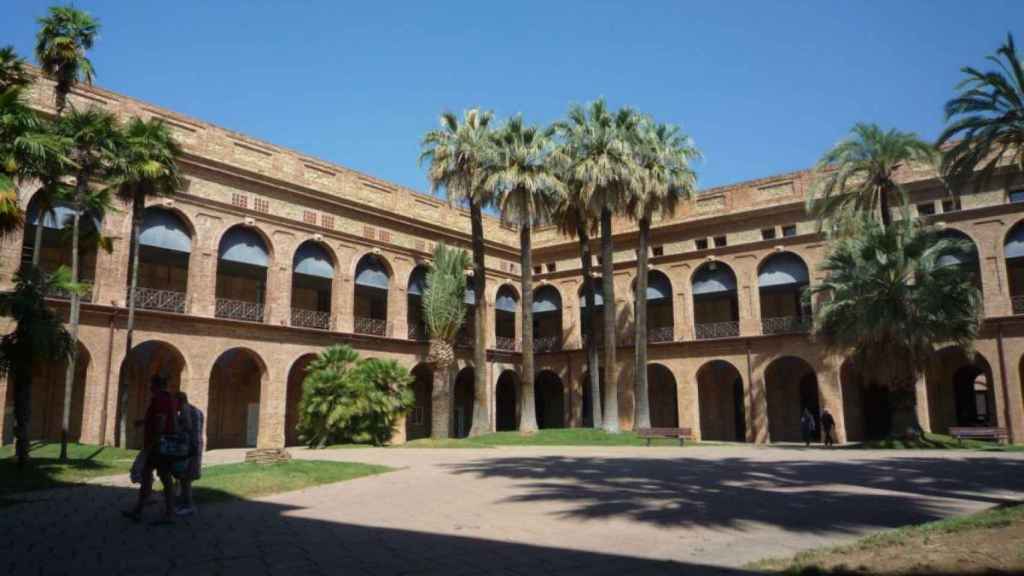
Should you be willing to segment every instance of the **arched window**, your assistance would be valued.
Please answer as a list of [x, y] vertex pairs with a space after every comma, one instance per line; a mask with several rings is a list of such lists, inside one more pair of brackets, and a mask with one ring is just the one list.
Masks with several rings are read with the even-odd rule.
[[694, 274], [692, 280], [695, 331], [696, 339], [703, 339], [739, 336], [739, 321], [736, 277], [730, 267], [720, 262], [710, 262], [701, 266]]
[[356, 267], [354, 309], [354, 329], [355, 333], [382, 336], [389, 336], [388, 309], [387, 302], [390, 283], [390, 272], [383, 259], [374, 254], [367, 254], [361, 258]]
[[331, 306], [334, 271], [333, 259], [326, 249], [319, 242], [307, 241], [300, 245], [293, 258], [291, 324], [295, 326], [327, 330], [332, 328]]
[[407, 316], [408, 336], [409, 340], [427, 340], [429, 336], [422, 309], [422, 297], [426, 289], [426, 282], [427, 266], [419, 265], [411, 273], [407, 289]]
[[1004, 246], [1004, 252], [1007, 271], [1007, 276], [1012, 305], [1013, 314], [1024, 314], [1024, 224], [1018, 224], [1008, 233]]
[[674, 325], [671, 281], [665, 274], [657, 270], [650, 270], [648, 274], [648, 284], [646, 292], [647, 322], [648, 342], [671, 342], [674, 338]]
[[[50, 211], [40, 214], [38, 194], [29, 203], [26, 213], [22, 257], [23, 261], [31, 262], [36, 249], [36, 231], [40, 229], [39, 244], [39, 266], [44, 272], [51, 273], [62, 266], [72, 267], [72, 237], [68, 232], [73, 224], [74, 209], [68, 203], [58, 202]], [[89, 302], [93, 300], [92, 286], [96, 280], [97, 241], [102, 227], [101, 219], [95, 214], [83, 213], [79, 220], [79, 282], [87, 285], [90, 289], [80, 297], [82, 301]], [[51, 297], [67, 299], [71, 294], [61, 291], [49, 293]]]
[[552, 351], [561, 349], [563, 329], [562, 324], [562, 303], [560, 295], [557, 289], [550, 285], [543, 285], [534, 291], [533, 305], [532, 309], [533, 315], [534, 349], [538, 352]]
[[762, 334], [774, 334], [806, 331], [809, 327], [810, 314], [803, 302], [803, 294], [809, 283], [809, 276], [807, 266], [799, 256], [788, 251], [769, 256], [761, 265], [758, 276], [758, 283], [761, 307]]
[[578, 293], [579, 302], [580, 318], [581, 342], [588, 334], [593, 337], [597, 346], [603, 346], [604, 331], [603, 330], [603, 309], [604, 305], [603, 296], [603, 287], [601, 278], [592, 278], [590, 285], [592, 286], [594, 303], [594, 315], [597, 319], [597, 324], [592, 327], [591, 322], [592, 315], [586, 300], [586, 284], [582, 285]]
[[267, 270], [270, 262], [269, 251], [261, 235], [253, 229], [236, 225], [225, 233], [220, 242], [217, 274], [215, 315], [218, 317], [257, 322], [263, 322], [265, 311]]
[[190, 230], [174, 211], [149, 206], [145, 211], [139, 239], [139, 259], [138, 282], [135, 297], [135, 307], [182, 313], [186, 312], [188, 272], [192, 241]]
[[513, 288], [506, 284], [498, 289], [495, 302], [495, 324], [496, 348], [502, 350], [516, 350], [516, 317], [518, 306], [518, 296]]

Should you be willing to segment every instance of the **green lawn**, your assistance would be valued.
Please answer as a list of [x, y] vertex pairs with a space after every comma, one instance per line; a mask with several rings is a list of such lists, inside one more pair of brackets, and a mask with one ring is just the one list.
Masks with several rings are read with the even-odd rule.
[[[499, 432], [471, 438], [442, 440], [420, 439], [409, 442], [398, 447], [419, 448], [485, 448], [506, 446], [646, 446], [646, 439], [638, 438], [634, 432], [625, 432], [611, 434], [599, 429], [585, 428], [570, 428], [568, 429], [545, 429], [529, 435], [524, 435], [517, 432]], [[652, 439], [651, 446], [679, 446], [677, 439]], [[697, 446], [692, 442], [687, 442], [685, 446]]]
[[874, 534], [849, 545], [811, 550], [786, 559], [769, 559], [749, 564], [747, 568], [758, 571], [796, 575], [827, 574], [901, 574], [905, 575], [944, 574], [1008, 574], [1024, 572], [1024, 505], [997, 507], [984, 512]]
[[13, 493], [51, 488], [82, 483], [92, 478], [128, 472], [137, 451], [95, 445], [69, 444], [68, 449], [69, 461], [61, 463], [58, 459], [60, 444], [56, 443], [34, 443], [30, 453], [31, 459], [25, 468], [19, 468], [15, 462], [13, 446], [0, 446], [0, 497]]
[[962, 444], [955, 439], [947, 435], [926, 433], [923, 440], [895, 438], [871, 441], [845, 447], [845, 449], [932, 449], [944, 450], [956, 449], [1004, 452], [1024, 451], [1024, 445], [1016, 444], [999, 444], [995, 442], [965, 439]]
[[241, 463], [212, 466], [203, 469], [202, 478], [194, 483], [193, 488], [197, 502], [206, 503], [238, 499], [244, 499], [297, 490], [318, 485], [335, 483], [393, 470], [385, 466], [345, 462], [305, 460], [292, 460], [287, 462], [270, 464]]

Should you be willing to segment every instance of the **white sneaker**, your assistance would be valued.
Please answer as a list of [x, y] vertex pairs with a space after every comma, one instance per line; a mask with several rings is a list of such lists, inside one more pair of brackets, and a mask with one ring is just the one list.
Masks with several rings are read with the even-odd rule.
[[196, 510], [194, 507], [181, 507], [176, 510], [176, 514], [179, 516], [189, 516], [195, 514]]

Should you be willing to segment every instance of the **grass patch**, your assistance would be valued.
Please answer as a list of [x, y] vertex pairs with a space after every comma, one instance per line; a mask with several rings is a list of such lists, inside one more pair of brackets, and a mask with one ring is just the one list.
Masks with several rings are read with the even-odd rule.
[[890, 438], [865, 442], [843, 447], [843, 449], [878, 449], [882, 450], [921, 449], [948, 450], [976, 450], [998, 452], [1013, 452], [1024, 451], [1024, 445], [1014, 444], [1002, 444], [992, 441], [965, 439], [962, 443], [950, 436], [941, 434], [926, 433], [923, 440], [915, 438]]
[[358, 463], [308, 460], [292, 460], [287, 462], [268, 464], [241, 463], [212, 466], [203, 469], [202, 478], [194, 483], [193, 488], [196, 500], [203, 503], [252, 498], [296, 490], [320, 485], [340, 482], [366, 476], [387, 472], [394, 469], [384, 466]]
[[77, 484], [99, 477], [127, 473], [137, 452], [111, 447], [72, 443], [68, 445], [69, 461], [61, 462], [58, 458], [61, 444], [40, 442], [32, 445], [30, 452], [30, 460], [24, 468], [20, 468], [15, 461], [13, 445], [0, 447], [0, 496], [14, 493], [46, 489]]
[[849, 545], [807, 551], [787, 559], [767, 559], [750, 564], [745, 567], [754, 570], [793, 575], [832, 574], [901, 574], [970, 573], [1022, 573], [1024, 566], [1024, 504], [998, 507], [984, 512], [874, 534]]
[[[489, 448], [505, 446], [646, 446], [646, 439], [639, 438], [634, 432], [628, 431], [612, 434], [599, 429], [587, 428], [568, 428], [566, 429], [544, 429], [533, 434], [525, 435], [515, 431], [493, 433], [470, 438], [439, 440], [426, 438], [411, 441], [397, 447], [414, 448]], [[665, 439], [652, 439], [651, 446], [679, 446], [678, 440], [667, 438]], [[687, 442], [686, 446], [697, 446], [692, 442]]]

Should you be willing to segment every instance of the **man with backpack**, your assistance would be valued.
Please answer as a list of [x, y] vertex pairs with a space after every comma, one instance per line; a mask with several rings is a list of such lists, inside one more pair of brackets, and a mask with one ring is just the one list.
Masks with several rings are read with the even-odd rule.
[[150, 380], [150, 402], [143, 419], [135, 422], [136, 426], [143, 426], [143, 434], [144, 438], [142, 451], [144, 460], [138, 499], [134, 509], [122, 512], [124, 516], [137, 522], [141, 520], [142, 511], [153, 490], [153, 471], [157, 473], [163, 485], [164, 499], [164, 515], [156, 524], [172, 524], [175, 518], [174, 503], [174, 485], [171, 473], [172, 460], [161, 453], [161, 439], [175, 435], [178, 409], [176, 399], [167, 391], [167, 379], [155, 374]]

